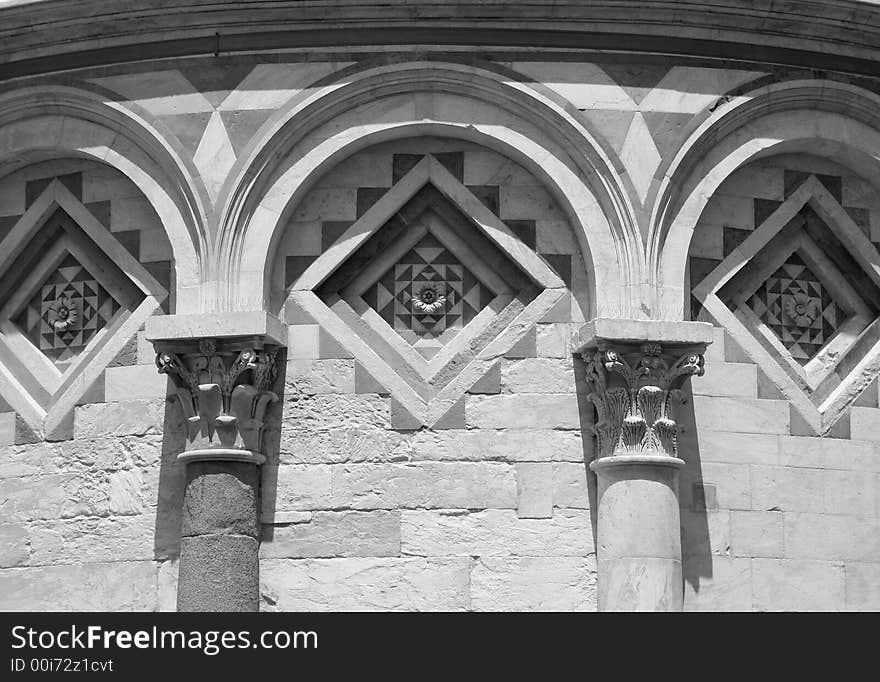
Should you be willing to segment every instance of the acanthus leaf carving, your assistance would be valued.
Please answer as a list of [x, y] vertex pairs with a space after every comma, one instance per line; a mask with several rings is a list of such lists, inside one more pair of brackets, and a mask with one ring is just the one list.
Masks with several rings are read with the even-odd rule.
[[701, 376], [705, 372], [702, 352], [684, 352], [664, 349], [659, 343], [647, 343], [635, 348], [620, 344], [612, 348], [595, 348], [582, 353], [586, 368], [586, 376], [590, 391], [588, 397], [596, 409], [596, 419], [593, 430], [597, 440], [598, 457], [626, 454], [651, 454], [677, 456], [677, 442], [680, 429], [677, 418], [679, 409], [687, 400], [680, 387], [689, 376]]
[[159, 350], [156, 359], [158, 371], [171, 377], [187, 423], [187, 452], [216, 450], [241, 451], [261, 454], [265, 415], [268, 408], [278, 398], [271, 390], [277, 371], [277, 347], [264, 348], [255, 343], [222, 343], [212, 339], [203, 339], [189, 348], [171, 347]]

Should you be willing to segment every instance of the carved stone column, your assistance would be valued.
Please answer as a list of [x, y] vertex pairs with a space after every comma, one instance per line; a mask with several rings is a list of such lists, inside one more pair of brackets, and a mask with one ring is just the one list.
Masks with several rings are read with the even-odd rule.
[[260, 337], [234, 339], [195, 339], [183, 342], [155, 341], [158, 371], [172, 377], [185, 418], [187, 448], [177, 459], [186, 464], [186, 484], [183, 506], [177, 606], [179, 611], [259, 611], [259, 465], [265, 461], [262, 439], [266, 410], [277, 398], [271, 390], [276, 374], [276, 346], [266, 345]]
[[662, 323], [596, 320], [581, 330], [575, 340], [585, 364], [590, 399], [595, 407], [596, 456], [590, 467], [597, 475], [597, 556], [599, 572], [599, 609], [606, 611], [673, 611], [682, 609], [683, 591], [678, 479], [683, 460], [678, 457], [679, 409], [687, 400], [682, 385], [688, 377], [704, 373], [703, 351], [711, 339], [711, 326], [700, 323]]

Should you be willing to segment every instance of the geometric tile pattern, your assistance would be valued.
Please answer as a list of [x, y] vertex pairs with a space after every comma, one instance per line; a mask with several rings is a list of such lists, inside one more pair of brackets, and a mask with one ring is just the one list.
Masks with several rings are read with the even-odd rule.
[[392, 395], [395, 414], [409, 414], [414, 427], [439, 425], [472, 386], [496, 365], [497, 359], [514, 349], [540, 320], [555, 310], [567, 293], [564, 283], [535, 251], [527, 245], [476, 194], [430, 153], [422, 157], [332, 242], [292, 283], [285, 307], [311, 319], [359, 362], [365, 372]]
[[788, 258], [747, 301], [747, 305], [764, 324], [776, 334], [795, 360], [804, 366], [818, 353], [844, 320], [845, 313], [832, 298], [828, 290], [795, 251]]
[[73, 255], [68, 253], [59, 266], [49, 275], [14, 321], [24, 333], [46, 356], [55, 361], [63, 361], [75, 356], [86, 347], [94, 335], [110, 322], [122, 305], [103, 287]]
[[814, 175], [809, 175], [754, 228], [723, 260], [691, 258], [691, 266], [699, 266], [692, 295], [711, 319], [725, 328], [730, 337], [756, 363], [772, 385], [788, 399], [802, 425], [797, 428], [814, 434], [832, 434], [860, 391], [876, 378], [880, 363], [880, 316], [880, 252], [829, 188]]
[[408, 342], [414, 346], [431, 345], [443, 346], [495, 298], [495, 293], [479, 281], [433, 234], [428, 233], [390, 269], [380, 279], [362, 298], [394, 329]]

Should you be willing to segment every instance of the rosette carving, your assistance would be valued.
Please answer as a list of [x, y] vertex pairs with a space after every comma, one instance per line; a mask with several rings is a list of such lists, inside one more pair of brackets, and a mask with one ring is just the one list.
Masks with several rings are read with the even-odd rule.
[[159, 372], [169, 375], [175, 384], [177, 398], [185, 414], [187, 433], [187, 452], [211, 450], [246, 451], [256, 454], [262, 454], [262, 439], [266, 409], [278, 398], [271, 390], [277, 373], [276, 362], [277, 348], [262, 348], [255, 344], [223, 343], [210, 339], [202, 339], [191, 349], [170, 348], [157, 353], [156, 362]]
[[586, 368], [587, 382], [590, 388], [589, 398], [596, 410], [596, 418], [593, 430], [597, 440], [599, 457], [628, 454], [660, 454], [677, 457], [677, 412], [687, 399], [681, 387], [687, 377], [704, 374], [704, 359], [701, 352], [665, 351], [658, 343], [649, 343], [633, 349], [612, 348], [596, 348], [582, 353]]

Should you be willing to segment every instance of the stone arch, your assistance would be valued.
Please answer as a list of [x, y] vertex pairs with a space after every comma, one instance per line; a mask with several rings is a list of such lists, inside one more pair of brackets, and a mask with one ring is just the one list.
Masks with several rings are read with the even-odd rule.
[[0, 97], [0, 168], [5, 175], [31, 163], [57, 158], [83, 158], [109, 165], [124, 175], [137, 186], [158, 214], [171, 244], [175, 261], [176, 301], [177, 312], [197, 312], [201, 305], [201, 283], [204, 278], [209, 246], [204, 228], [204, 212], [182, 164], [171, 149], [152, 131], [147, 123], [120, 107], [116, 107], [85, 91], [67, 87], [24, 88]]
[[680, 319], [690, 296], [685, 282], [689, 244], [698, 220], [709, 200], [724, 180], [739, 168], [759, 158], [795, 152], [824, 156], [867, 178], [880, 178], [880, 120], [877, 115], [880, 97], [863, 89], [839, 82], [810, 80], [774, 84], [737, 99], [722, 107], [699, 128], [678, 153], [663, 184], [653, 211], [648, 242], [648, 270], [656, 286], [660, 309]]
[[[230, 284], [225, 305], [232, 309], [264, 307], [267, 299], [271, 251], [289, 213], [321, 175], [348, 156], [371, 145], [391, 140], [425, 135], [458, 138], [479, 144], [517, 161], [541, 180], [566, 212], [577, 234], [591, 277], [595, 315], [618, 314], [629, 309], [632, 289], [642, 280], [643, 249], [632, 214], [613, 167], [586, 130], [557, 105], [521, 83], [503, 82], [497, 74], [463, 65], [414, 62], [368, 69], [339, 83], [330, 84], [277, 114], [267, 125], [231, 188], [230, 197], [222, 212], [217, 269]], [[617, 262], [617, 268], [598, 265]]]

